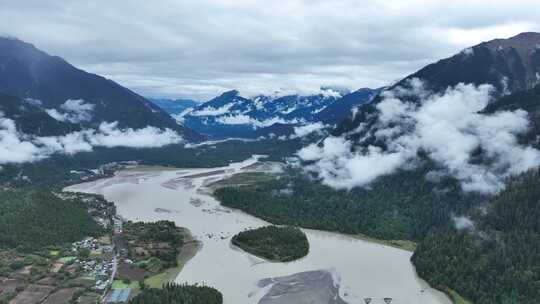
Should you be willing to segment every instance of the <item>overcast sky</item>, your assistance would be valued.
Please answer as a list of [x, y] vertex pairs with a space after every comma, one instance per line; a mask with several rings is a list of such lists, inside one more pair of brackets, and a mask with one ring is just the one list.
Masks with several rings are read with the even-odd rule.
[[239, 0], [81, 1], [47, 0], [24, 1], [0, 0], [0, 33], [27, 41], [48, 52], [62, 57], [78, 67], [110, 78], [145, 96], [160, 97], [185, 97], [204, 100], [229, 89], [239, 89], [243, 94], [251, 95], [279, 90], [304, 93], [317, 91], [321, 86], [335, 85], [352, 89], [382, 86], [401, 78], [430, 62], [453, 54], [468, 46], [495, 38], [506, 38], [524, 31], [540, 31], [540, 11], [537, 0], [502, 1], [456, 0], [451, 1], [331, 0], [325, 1], [313, 0], [259, 1]]

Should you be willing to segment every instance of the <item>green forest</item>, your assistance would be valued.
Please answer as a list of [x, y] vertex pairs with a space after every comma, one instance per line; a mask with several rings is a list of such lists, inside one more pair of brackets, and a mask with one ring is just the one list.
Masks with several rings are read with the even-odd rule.
[[271, 261], [287, 262], [299, 259], [307, 255], [309, 251], [309, 245], [308, 240], [304, 232], [297, 228], [291, 227], [266, 226], [250, 230], [243, 231], [234, 236], [231, 241], [235, 245], [250, 253]]
[[31, 188], [22, 188], [20, 189], [5, 189], [0, 192], [0, 200], [1, 204], [0, 213], [0, 248], [16, 248], [22, 251], [32, 251], [48, 245], [58, 245], [79, 240], [86, 236], [97, 236], [104, 232], [100, 226], [94, 221], [87, 211], [87, 207], [81, 199], [62, 199], [48, 190]]
[[540, 173], [534, 172], [514, 180], [505, 190], [490, 200], [485, 206], [485, 216], [481, 212], [474, 217], [475, 228], [460, 231], [452, 226], [434, 230], [420, 243], [412, 259], [419, 275], [438, 288], [450, 287], [478, 304], [500, 303], [511, 304], [515, 303], [526, 304], [540, 303], [540, 220]]
[[202, 168], [226, 166], [232, 162], [242, 161], [250, 157], [254, 154], [263, 154], [268, 156], [267, 160], [276, 161], [281, 161], [287, 156], [295, 152], [301, 145], [299, 140], [284, 141], [276, 140], [249, 142], [237, 141], [233, 140], [217, 144], [190, 148], [186, 148], [182, 145], [171, 145], [158, 148], [143, 148], [139, 149], [123, 148], [94, 148], [94, 152], [83, 152], [72, 155], [55, 154], [48, 158], [37, 162], [20, 164], [5, 164], [0, 171], [0, 183], [16, 187], [37, 186], [48, 187], [52, 186], [57, 187], [70, 185], [80, 182], [79, 176], [70, 173], [71, 170], [88, 170], [97, 168], [101, 165], [112, 162], [131, 161], [135, 160], [144, 165], [151, 165], [168, 166], [182, 168]]
[[[128, 239], [128, 243], [133, 245], [128, 246], [128, 254], [130, 258], [135, 261], [140, 260], [140, 258], [148, 258], [147, 256], [139, 257], [136, 253], [133, 247], [147, 247], [148, 256], [158, 258], [163, 264], [160, 268], [168, 268], [175, 267], [179, 264], [177, 258], [183, 243], [183, 235], [180, 229], [176, 227], [175, 222], [162, 220], [155, 222], [135, 222], [129, 221], [124, 223], [123, 228], [123, 236]], [[154, 245], [161, 243], [168, 244], [164, 248], [160, 248]]]
[[275, 224], [288, 225], [353, 234], [361, 233], [376, 238], [390, 240], [420, 240], [434, 227], [443, 226], [448, 220], [453, 212], [461, 213], [469, 209], [475, 202], [480, 201], [481, 197], [471, 194], [464, 194], [457, 182], [449, 178], [435, 183], [427, 181], [424, 176], [433, 167], [427, 165], [417, 170], [403, 170], [393, 175], [381, 177], [369, 188], [355, 188], [349, 191], [337, 191], [314, 180], [300, 171], [290, 170], [275, 179], [254, 185], [216, 189], [215, 196], [226, 206], [240, 209]]
[[[215, 193], [225, 206], [240, 209], [276, 224], [283, 224], [355, 234], [361, 233], [375, 238], [391, 240], [413, 240], [419, 244], [412, 259], [419, 274], [434, 286], [443, 290], [450, 288], [478, 304], [499, 303], [540, 303], [540, 210], [540, 175], [536, 172], [527, 174], [510, 182], [506, 190], [491, 198], [462, 192], [457, 182], [449, 178], [434, 183], [422, 178], [431, 167], [427, 165], [417, 170], [409, 170], [381, 178], [374, 182], [368, 190], [359, 188], [348, 191], [336, 191], [292, 170], [273, 180], [255, 185], [221, 188]], [[455, 215], [470, 215], [475, 223], [474, 230], [457, 231], [452, 220]]]
[[135, 297], [129, 302], [132, 304], [167, 304], [171, 303], [180, 304], [219, 304], [223, 303], [223, 298], [221, 293], [215, 289], [207, 286], [187, 285], [165, 284], [162, 289], [147, 288], [143, 289], [141, 293]]

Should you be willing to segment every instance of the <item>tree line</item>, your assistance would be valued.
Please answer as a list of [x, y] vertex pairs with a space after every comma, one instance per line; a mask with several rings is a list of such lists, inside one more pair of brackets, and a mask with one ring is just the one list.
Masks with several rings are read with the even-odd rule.
[[285, 262], [296, 260], [307, 255], [309, 251], [309, 244], [306, 235], [299, 228], [291, 227], [266, 226], [250, 230], [243, 231], [237, 234], [232, 238], [231, 242], [235, 245], [255, 255], [271, 260]]

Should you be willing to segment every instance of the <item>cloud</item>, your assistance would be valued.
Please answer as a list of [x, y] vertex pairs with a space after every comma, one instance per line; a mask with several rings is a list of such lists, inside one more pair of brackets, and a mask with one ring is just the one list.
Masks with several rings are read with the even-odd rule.
[[[295, 0], [281, 1], [245, 1], [215, 0], [185, 1], [163, 0], [158, 4], [148, 1], [114, 1], [96, 0], [91, 3], [55, 0], [29, 0], [25, 1], [2, 1], [0, 17], [3, 23], [1, 32], [30, 42], [52, 54], [60, 56], [80, 67], [108, 77], [144, 95], [177, 97], [184, 96], [200, 100], [206, 100], [224, 91], [236, 88], [246, 95], [267, 94], [280, 89], [289, 89], [301, 94], [315, 92], [323, 85], [344, 87], [352, 89], [383, 86], [416, 70], [426, 64], [451, 55], [473, 44], [499, 37], [505, 38], [523, 31], [538, 31], [540, 16], [537, 0], [521, 0], [518, 5], [512, 2], [500, 0], [489, 2], [490, 9], [486, 11], [486, 1], [439, 1], [417, 0], [407, 1], [365, 0], [360, 6], [356, 0], [316, 1]], [[126, 18], [138, 21], [126, 23]], [[21, 24], [20, 20], [33, 20]]]
[[193, 108], [188, 108], [177, 114], [171, 114], [171, 115], [178, 123], [183, 124], [185, 120], [185, 116], [189, 114], [193, 111]]
[[467, 230], [474, 229], [475, 226], [473, 221], [468, 217], [464, 216], [455, 216], [451, 219], [454, 221], [454, 225], [457, 230]]
[[50, 116], [58, 121], [75, 123], [91, 121], [94, 108], [94, 105], [85, 103], [82, 99], [69, 99], [60, 106], [61, 112], [56, 109], [46, 109], [45, 112]]
[[25, 141], [21, 134], [17, 131], [16, 126], [13, 120], [4, 118], [2, 113], [0, 113], [0, 164], [11, 163], [20, 163], [30, 161], [34, 161], [40, 159], [41, 151], [35, 144], [29, 141]]
[[90, 142], [93, 146], [114, 147], [147, 148], [153, 148], [181, 142], [182, 140], [181, 136], [171, 129], [166, 129], [162, 130], [155, 127], [147, 127], [140, 129], [134, 129], [130, 128], [124, 129], [119, 129], [116, 122], [110, 123], [104, 122], [100, 124], [99, 129], [88, 137]]
[[320, 122], [316, 122], [316, 123], [309, 124], [301, 126], [295, 127], [294, 128], [294, 135], [297, 137], [303, 137], [312, 133], [321, 131], [325, 126], [324, 124]]
[[131, 129], [133, 128], [122, 129], [118, 128], [117, 123], [101, 123], [98, 130], [88, 129], [81, 131], [74, 132], [59, 136], [33, 136], [19, 132], [14, 121], [4, 117], [0, 112], [0, 164], [34, 162], [48, 157], [55, 153], [68, 154], [73, 154], [81, 152], [88, 152], [92, 151], [94, 147], [117, 147], [146, 148], [159, 147], [171, 144], [182, 143], [182, 137], [170, 129], [161, 130], [154, 127], [147, 127], [140, 129]]
[[[348, 189], [358, 186], [366, 186], [380, 176], [393, 173], [398, 169], [408, 166], [417, 159], [421, 151], [443, 168], [446, 173], [460, 181], [463, 190], [484, 193], [494, 193], [504, 188], [504, 179], [524, 172], [540, 165], [540, 152], [531, 147], [518, 144], [517, 136], [526, 132], [529, 126], [527, 114], [524, 110], [502, 111], [491, 114], [481, 113], [491, 100], [490, 94], [494, 88], [488, 85], [479, 86], [459, 84], [439, 94], [426, 91], [422, 83], [417, 80], [409, 82], [409, 88], [399, 88], [384, 93], [382, 101], [376, 105], [378, 117], [373, 128], [367, 133], [386, 145], [385, 150], [373, 146], [353, 148], [352, 143], [342, 138], [327, 138], [321, 146], [311, 145], [299, 151], [298, 155], [301, 159], [315, 162], [308, 169], [319, 173], [324, 183], [334, 187]], [[421, 103], [408, 102], [405, 97], [412, 94], [421, 97]], [[480, 162], [477, 155], [480, 151], [484, 161]]]
[[233, 115], [224, 115], [216, 118], [216, 122], [227, 125], [250, 125], [254, 128], [268, 127], [272, 125], [277, 123], [286, 124], [296, 124], [301, 122], [297, 119], [296, 118], [289, 120], [284, 119], [279, 117], [274, 117], [263, 120], [256, 119], [244, 114], [235, 114]]
[[189, 114], [192, 116], [217, 116], [222, 115], [228, 113], [230, 109], [234, 104], [230, 103], [218, 108], [217, 108], [210, 106], [208, 106], [204, 108], [199, 110], [193, 111]]

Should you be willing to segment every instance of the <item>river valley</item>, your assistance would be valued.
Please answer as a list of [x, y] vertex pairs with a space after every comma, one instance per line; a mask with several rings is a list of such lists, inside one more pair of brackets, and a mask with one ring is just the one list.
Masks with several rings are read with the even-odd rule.
[[409, 260], [412, 252], [362, 240], [343, 234], [304, 229], [310, 244], [310, 252], [306, 257], [290, 263], [271, 263], [246, 253], [230, 244], [230, 238], [235, 234], [246, 229], [267, 225], [269, 223], [239, 211], [223, 207], [210, 194], [206, 187], [209, 183], [242, 171], [257, 162], [258, 156], [253, 158], [221, 168], [189, 169], [172, 169], [145, 167], [137, 167], [117, 172], [113, 177], [71, 186], [64, 190], [101, 194], [108, 200], [115, 202], [119, 214], [128, 220], [141, 221], [172, 220], [179, 226], [188, 228], [194, 237], [202, 243], [202, 247], [186, 265], [176, 279], [177, 283], [204, 284], [214, 287], [223, 293], [225, 304], [259, 303], [264, 304], [298, 303], [366, 303], [364, 299], [371, 298], [371, 304], [382, 304], [391, 299], [391, 303], [402, 304], [451, 304], [450, 300], [442, 293], [430, 287], [417, 276]]

